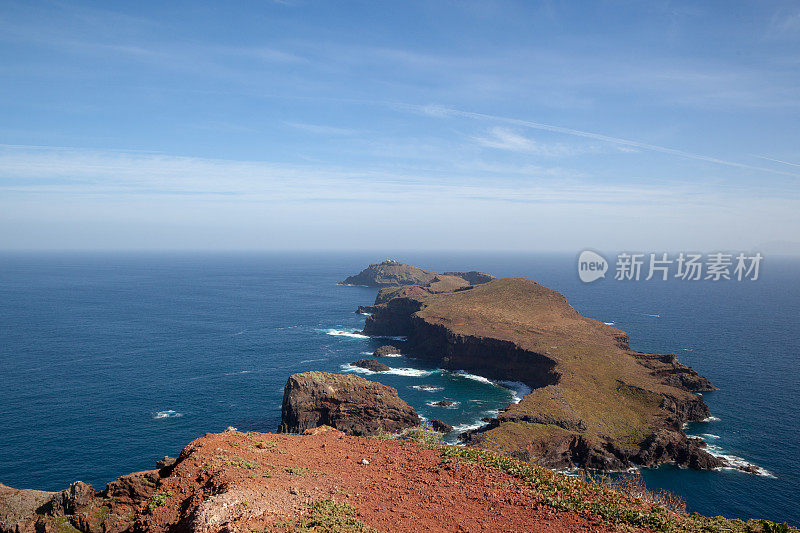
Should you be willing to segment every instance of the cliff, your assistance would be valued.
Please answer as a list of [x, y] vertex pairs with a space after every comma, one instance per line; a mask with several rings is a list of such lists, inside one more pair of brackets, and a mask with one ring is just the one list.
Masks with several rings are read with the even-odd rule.
[[426, 270], [410, 265], [391, 260], [387, 260], [380, 263], [370, 265], [358, 274], [345, 279], [341, 284], [350, 285], [358, 285], [374, 287], [386, 287], [408, 285], [412, 284], [419, 285], [433, 285], [433, 290], [452, 290], [456, 288], [484, 283], [495, 278], [484, 273], [474, 271], [468, 272], [454, 272], [440, 273]]
[[444, 368], [465, 370], [495, 380], [522, 381], [533, 390], [517, 404], [510, 406], [488, 425], [464, 436], [467, 444], [499, 451], [554, 468], [577, 466], [619, 471], [635, 464], [647, 466], [668, 463], [702, 469], [722, 467], [721, 460], [707, 453], [701, 440], [688, 438], [682, 431], [683, 423], [709, 418], [709, 409], [696, 392], [714, 389], [709, 381], [678, 361], [674, 355], [641, 354], [630, 349], [625, 332], [578, 314], [559, 293], [530, 280], [505, 278], [453, 291], [435, 293], [420, 285], [381, 290], [363, 331], [369, 335], [407, 336], [404, 353], [435, 362]]
[[439, 445], [426, 434], [401, 441], [347, 436], [334, 429], [321, 427], [302, 435], [230, 432], [206, 435], [186, 445], [174, 465], [121, 477], [100, 493], [79, 482], [60, 494], [0, 487], [0, 533], [62, 532], [246, 532], [507, 531], [564, 532], [650, 531], [751, 533], [798, 530], [762, 521], [740, 521], [686, 514], [679, 501], [648, 492], [638, 485], [630, 489], [593, 484], [487, 451]]
[[297, 433], [322, 425], [331, 426], [350, 435], [370, 435], [382, 432], [395, 432], [419, 424], [419, 418], [414, 409], [399, 397], [396, 389], [349, 374], [334, 374], [314, 371], [291, 375], [285, 386], [282, 408], [280, 432]]

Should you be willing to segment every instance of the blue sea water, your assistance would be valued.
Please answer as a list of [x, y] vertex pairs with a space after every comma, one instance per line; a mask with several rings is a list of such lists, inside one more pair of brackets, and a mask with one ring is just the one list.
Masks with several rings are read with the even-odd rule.
[[[384, 256], [376, 254], [60, 254], [0, 254], [0, 482], [19, 487], [59, 490], [78, 478], [100, 487], [121, 474], [151, 468], [158, 457], [177, 454], [192, 439], [231, 425], [243, 430], [273, 431], [278, 427], [283, 386], [289, 374], [311, 369], [339, 372], [386, 341], [343, 334], [363, 327], [364, 317], [353, 312], [358, 305], [372, 303], [375, 289], [339, 286], [336, 282]], [[481, 270], [501, 276], [527, 276], [565, 294], [577, 311], [628, 331], [633, 349], [676, 353], [721, 389], [704, 395], [716, 420], [692, 425], [688, 431], [704, 438], [720, 453], [737, 456], [767, 470], [771, 476], [758, 476], [731, 470], [701, 472], [665, 467], [641, 471], [650, 488], [664, 488], [683, 496], [692, 512], [743, 518], [760, 517], [800, 524], [796, 497], [800, 483], [796, 461], [800, 457], [798, 401], [800, 312], [800, 260], [768, 256], [758, 282], [621, 282], [608, 279], [585, 285], [578, 280], [573, 255], [408, 254], [394, 258], [436, 270]], [[519, 392], [467, 375], [453, 374], [405, 357], [384, 359], [394, 372], [364, 376], [391, 385], [424, 416], [466, 428], [511, 402]], [[450, 409], [429, 405], [444, 398], [458, 403]], [[432, 391], [419, 389], [422, 384], [438, 388]]]

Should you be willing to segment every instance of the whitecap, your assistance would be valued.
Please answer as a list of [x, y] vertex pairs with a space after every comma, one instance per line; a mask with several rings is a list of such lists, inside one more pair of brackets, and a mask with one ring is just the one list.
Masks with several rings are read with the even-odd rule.
[[457, 370], [459, 371], [452, 372], [452, 374], [468, 379], [477, 381], [495, 386], [497, 386], [496, 384], [487, 378], [478, 375], [472, 374], [462, 370]]
[[431, 375], [435, 372], [411, 368], [394, 368], [384, 373], [403, 376], [412, 377], [426, 377]]
[[372, 316], [372, 313], [366, 312], [358, 312], [357, 314], [363, 315], [366, 316]]
[[428, 392], [438, 392], [444, 389], [442, 388], [444, 387], [437, 387], [425, 385], [416, 385], [412, 386], [413, 389], [422, 390]]
[[720, 436], [712, 434], [705, 433], [700, 435], [705, 439], [705, 438], [714, 439], [719, 439], [720, 437]]
[[511, 390], [513, 395], [512, 402], [516, 404], [520, 402], [523, 397], [531, 393], [532, 389], [525, 384], [521, 382], [517, 381], [499, 381], [498, 384], [506, 388]]
[[662, 316], [659, 314], [645, 314], [645, 316], [652, 317], [660, 318]]
[[369, 338], [369, 337], [360, 333], [351, 331], [347, 331], [335, 329], [324, 330], [326, 334], [334, 336], [340, 336], [352, 338], [365, 339]]
[[160, 411], [153, 414], [151, 418], [156, 419], [175, 418], [184, 416], [183, 414], [173, 410], [166, 410], [164, 411]]
[[303, 364], [306, 363], [323, 361], [326, 359], [324, 358], [317, 358], [319, 359], [314, 359], [304, 360], [300, 361], [299, 364]]
[[702, 420], [701, 422], [715, 422], [720, 421], [720, 418], [713, 416], [711, 416], [707, 418]]
[[389, 370], [382, 372], [375, 372], [371, 370], [353, 365], [348, 363], [340, 366], [345, 371], [354, 372], [367, 375], [380, 374], [389, 374], [410, 377], [427, 377], [435, 372], [411, 368], [390, 368]]
[[615, 325], [615, 322], [611, 321], [612, 322], [604, 322], [605, 325], [611, 326]]
[[[730, 469], [742, 471], [764, 477], [776, 478], [773, 474], [767, 470], [752, 463], [738, 456], [726, 453], [725, 450], [718, 446], [709, 443], [706, 448], [709, 454], [724, 460], [726, 465], [720, 468], [723, 469]], [[752, 471], [750, 472], [743, 470], [745, 468], [746, 468]]]
[[489, 423], [479, 420], [477, 422], [471, 423], [466, 423], [460, 424], [453, 426], [453, 431], [459, 433], [459, 434], [468, 431], [481, 428]]
[[443, 406], [445, 405], [436, 405], [436, 401], [430, 401], [425, 404], [431, 407], [435, 407], [451, 409], [455, 409], [459, 407], [460, 406], [460, 402], [458, 402], [454, 401], [451, 405]]
[[244, 370], [240, 371], [227, 373], [223, 374], [226, 376], [232, 376], [236, 375], [247, 374], [253, 372], [250, 370]]
[[[402, 357], [402, 354], [396, 353], [390, 353], [392, 354], [387, 354], [379, 357], [383, 357], [396, 358]], [[373, 356], [375, 352], [361, 352], [362, 355]]]

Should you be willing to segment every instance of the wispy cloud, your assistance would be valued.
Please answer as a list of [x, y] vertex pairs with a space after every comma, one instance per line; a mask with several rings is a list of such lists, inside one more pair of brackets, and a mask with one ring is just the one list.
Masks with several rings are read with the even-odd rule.
[[549, 157], [558, 157], [571, 156], [590, 153], [598, 153], [602, 150], [596, 146], [575, 146], [562, 143], [544, 143], [532, 138], [526, 137], [506, 128], [494, 127], [489, 130], [487, 137], [475, 137], [475, 141], [484, 146], [509, 151]]
[[353, 135], [360, 133], [356, 130], [347, 128], [343, 128], [326, 125], [311, 124], [296, 122], [287, 122], [285, 124], [293, 128], [315, 134], [324, 135], [336, 135], [340, 136]]
[[[423, 173], [360, 165], [356, 168], [331, 165], [274, 164], [265, 162], [187, 157], [135, 151], [98, 151], [63, 148], [0, 145], [0, 189], [7, 193], [104, 195], [149, 194], [173, 194], [238, 195], [245, 199], [271, 202], [316, 200], [337, 201], [438, 201], [444, 198], [481, 198], [495, 201], [577, 203], [647, 203], [670, 202], [707, 204], [708, 186], [697, 183], [614, 184], [573, 176], [567, 180], [563, 174], [527, 165], [516, 169], [517, 177], [503, 179], [500, 174], [514, 175], [512, 167], [470, 165], [447, 173]], [[538, 176], [533, 180], [520, 180], [519, 175]]]
[[759, 167], [737, 162], [652, 144], [643, 142], [615, 137], [558, 126], [525, 120], [482, 113], [472, 112], [436, 105], [421, 106], [405, 104], [403, 107], [437, 117], [455, 116], [511, 124], [528, 128], [590, 139], [625, 147], [662, 153], [688, 159], [696, 160], [748, 170], [796, 177], [800, 177], [800, 174], [782, 171], [764, 167]]
[[800, 164], [772, 158], [758, 155], [752, 155], [755, 157], [765, 160], [779, 163], [795, 167], [800, 167]]

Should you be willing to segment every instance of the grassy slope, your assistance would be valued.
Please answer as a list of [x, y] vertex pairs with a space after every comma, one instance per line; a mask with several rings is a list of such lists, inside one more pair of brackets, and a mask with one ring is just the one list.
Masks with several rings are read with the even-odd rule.
[[[625, 333], [593, 319], [583, 317], [570, 306], [562, 295], [527, 279], [502, 278], [461, 292], [417, 296], [425, 305], [418, 315], [431, 323], [444, 325], [457, 334], [494, 338], [511, 341], [523, 348], [545, 355], [557, 362], [556, 370], [562, 375], [560, 384], [537, 389], [511, 408], [504, 416], [534, 414], [555, 416], [566, 419], [582, 419], [587, 425], [584, 435], [588, 437], [607, 436], [623, 446], [634, 446], [652, 432], [653, 419], [659, 412], [660, 392], [683, 398], [691, 393], [664, 384], [651, 376], [648, 370], [636, 362], [630, 351], [620, 348], [615, 338]], [[563, 434], [566, 430], [553, 425], [517, 425], [503, 425], [486, 433], [484, 445], [499, 449], [513, 448], [530, 439], [532, 431], [541, 438]], [[620, 387], [621, 382], [634, 387]]]

